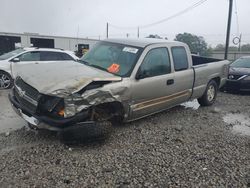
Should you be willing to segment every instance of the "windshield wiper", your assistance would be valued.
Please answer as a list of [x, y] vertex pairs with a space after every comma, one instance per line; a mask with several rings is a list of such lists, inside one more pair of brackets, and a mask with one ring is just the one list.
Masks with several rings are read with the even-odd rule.
[[100, 66], [92, 64], [87, 64], [90, 66], [95, 68], [100, 69], [106, 72], [108, 72], [107, 69], [104, 68]]

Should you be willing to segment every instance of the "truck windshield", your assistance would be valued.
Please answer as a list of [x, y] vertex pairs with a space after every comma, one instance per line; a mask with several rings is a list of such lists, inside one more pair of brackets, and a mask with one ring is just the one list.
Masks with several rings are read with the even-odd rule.
[[93, 66], [94, 67], [108, 72], [122, 77], [129, 77], [141, 53], [142, 49], [143, 48], [129, 46], [127, 45], [113, 43], [107, 42], [99, 42], [87, 53], [79, 61], [89, 66]]
[[250, 58], [242, 58], [238, 59], [231, 64], [230, 66], [233, 67], [246, 68], [250, 68]]
[[24, 49], [16, 49], [16, 50], [6, 53], [0, 56], [0, 60], [5, 60], [10, 58], [21, 53], [25, 51]]

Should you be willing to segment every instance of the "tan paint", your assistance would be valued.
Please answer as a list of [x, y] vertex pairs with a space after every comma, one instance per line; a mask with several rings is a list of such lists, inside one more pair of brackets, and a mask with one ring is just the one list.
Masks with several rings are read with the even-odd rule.
[[136, 104], [132, 106], [134, 112], [135, 111], [141, 110], [152, 106], [153, 106], [168, 102], [169, 101], [176, 99], [178, 99], [180, 97], [186, 96], [190, 95], [190, 93], [187, 89], [186, 91], [181, 92], [173, 94], [173, 95], [166, 96], [154, 99], [149, 100], [141, 103]]

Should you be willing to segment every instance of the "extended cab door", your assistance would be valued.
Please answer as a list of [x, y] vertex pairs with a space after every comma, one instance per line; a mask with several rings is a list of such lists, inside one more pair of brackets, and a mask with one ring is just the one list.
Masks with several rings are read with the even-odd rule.
[[170, 48], [165, 47], [151, 48], [146, 54], [137, 72], [135, 80], [132, 84], [132, 96], [131, 115], [131, 119], [136, 119], [171, 107], [177, 105], [186, 101], [190, 98], [192, 90], [193, 80], [194, 79], [193, 70], [191, 67], [191, 63], [188, 58], [186, 50], [183, 46], [168, 47]]
[[184, 46], [172, 46], [171, 49], [172, 58], [174, 66], [174, 70], [175, 74], [174, 77], [175, 85], [174, 89], [175, 93], [183, 93], [183, 95], [179, 96], [177, 100], [175, 101], [176, 105], [180, 104], [187, 101], [190, 97], [192, 93], [193, 84], [194, 80], [194, 71], [192, 68], [192, 61], [190, 52], [188, 47], [186, 45]]
[[157, 48], [149, 49], [144, 58], [136, 74], [135, 79], [132, 83], [132, 106], [131, 104], [132, 118], [130, 119], [135, 119], [164, 109], [168, 104], [169, 100], [169, 96], [174, 93], [174, 73], [172, 72], [172, 68], [169, 51], [166, 47], [159, 47]]

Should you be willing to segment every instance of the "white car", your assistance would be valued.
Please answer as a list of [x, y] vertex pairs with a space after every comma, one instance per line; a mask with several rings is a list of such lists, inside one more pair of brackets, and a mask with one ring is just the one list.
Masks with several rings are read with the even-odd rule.
[[15, 76], [15, 72], [17, 72], [18, 68], [18, 67], [29, 64], [48, 63], [54, 62], [57, 61], [75, 61], [79, 59], [77, 56], [75, 56], [73, 52], [60, 49], [40, 48], [20, 48], [0, 56], [0, 89], [8, 89], [12, 87], [13, 85], [13, 79]]

